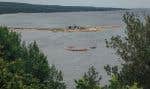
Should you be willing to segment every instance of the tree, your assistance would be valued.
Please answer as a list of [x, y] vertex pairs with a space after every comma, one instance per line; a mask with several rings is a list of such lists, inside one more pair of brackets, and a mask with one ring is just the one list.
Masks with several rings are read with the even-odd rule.
[[123, 69], [116, 74], [116, 75], [118, 78], [119, 82], [123, 85], [131, 85], [135, 83], [133, 82], [137, 82], [137, 84], [141, 86], [145, 89], [150, 89], [150, 52], [150, 16], [145, 17], [145, 20], [143, 21], [137, 16], [136, 16], [132, 13], [128, 13], [123, 16], [123, 21], [125, 22], [126, 26], [125, 35], [123, 36], [116, 36], [111, 38], [111, 41], [106, 40], [107, 47], [110, 47], [116, 50], [116, 52], [124, 62], [122, 65]]
[[21, 35], [15, 32], [11, 31], [9, 31], [7, 27], [0, 27], [0, 53], [4, 53], [2, 54], [0, 54], [1, 57], [8, 61], [11, 61], [16, 59], [20, 57], [21, 42], [21, 37], [20, 39]]
[[[100, 82], [101, 78], [98, 73], [94, 67], [95, 66], [93, 66], [89, 68], [88, 72], [84, 74], [84, 75], [81, 79], [77, 80], [75, 80], [76, 88], [77, 89], [142, 89], [144, 88], [139, 88], [137, 83], [135, 83], [131, 85], [122, 85], [120, 81], [118, 80], [118, 76], [115, 75], [117, 74], [109, 74], [111, 75], [111, 79], [109, 80], [109, 84], [104, 86], [100, 86]], [[112, 68], [111, 70], [113, 71]]]
[[142, 89], [144, 88], [139, 88], [137, 84], [138, 83], [134, 83], [134, 84], [130, 86], [126, 85], [122, 85], [120, 81], [118, 81], [118, 77], [114, 74], [111, 75], [111, 80], [109, 80], [109, 83], [111, 83], [107, 86], [103, 87], [103, 89]]
[[55, 66], [54, 65], [50, 66], [49, 65], [47, 59], [47, 58], [40, 50], [36, 42], [35, 41], [32, 43], [28, 45], [30, 46], [26, 47], [27, 46], [23, 45], [22, 56], [21, 58], [25, 61], [25, 72], [32, 74], [32, 75], [38, 79], [39, 79], [40, 83], [45, 85], [42, 87], [45, 87], [47, 89], [52, 89], [50, 88], [57, 89], [65, 89], [66, 87], [65, 83], [63, 81], [63, 76], [61, 71], [57, 70]]
[[57, 70], [57, 68], [53, 65], [54, 66], [49, 66], [47, 59], [47, 58], [44, 54], [39, 48], [36, 42], [35, 41], [28, 45], [26, 45], [24, 41], [22, 44], [20, 33], [19, 35], [18, 33], [13, 31], [9, 31], [8, 28], [4, 27], [0, 27], [0, 69], [0, 89], [66, 89], [66, 86], [63, 80], [63, 76], [61, 71]]
[[31, 74], [42, 82], [43, 82], [48, 79], [50, 70], [49, 65], [47, 59], [47, 58], [40, 50], [36, 42], [34, 42], [28, 45], [30, 46], [27, 47], [23, 47], [21, 59], [25, 61], [25, 70], [27, 73], [31, 73]]
[[7, 62], [2, 59], [0, 61], [0, 89], [39, 89], [40, 87], [40, 82], [39, 84], [38, 79], [34, 78], [31, 74], [28, 74], [23, 71], [23, 62], [20, 60], [13, 62]]
[[56, 69], [55, 65], [51, 65], [50, 70], [48, 81], [47, 80], [46, 85], [49, 86], [45, 89], [66, 89], [66, 85], [63, 81], [63, 79], [62, 72]]
[[101, 78], [98, 73], [97, 71], [96, 73], [96, 68], [95, 70], [94, 66], [91, 66], [88, 71], [88, 72], [84, 74], [84, 76], [80, 79], [79, 80], [75, 80], [76, 85], [76, 89], [101, 89], [100, 84], [99, 85]]

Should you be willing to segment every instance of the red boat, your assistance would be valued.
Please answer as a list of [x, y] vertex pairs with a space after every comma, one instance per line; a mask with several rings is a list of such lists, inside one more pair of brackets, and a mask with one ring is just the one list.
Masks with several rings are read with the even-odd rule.
[[85, 48], [76, 48], [73, 46], [68, 47], [66, 50], [71, 51], [87, 51], [89, 49]]

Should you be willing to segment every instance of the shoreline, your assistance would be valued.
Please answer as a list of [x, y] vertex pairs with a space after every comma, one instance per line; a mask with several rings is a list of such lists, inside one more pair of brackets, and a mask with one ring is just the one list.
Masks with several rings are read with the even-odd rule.
[[95, 26], [91, 27], [93, 26], [87, 27], [83, 27], [71, 29], [67, 28], [63, 27], [65, 28], [61, 27], [63, 28], [37, 28], [39, 27], [35, 28], [31, 28], [19, 27], [8, 27], [8, 29], [11, 29], [9, 30], [18, 32], [23, 31], [44, 31], [59, 32], [98, 32], [103, 31], [107, 29], [114, 29], [124, 27], [120, 25], [102, 25], [100, 26]]

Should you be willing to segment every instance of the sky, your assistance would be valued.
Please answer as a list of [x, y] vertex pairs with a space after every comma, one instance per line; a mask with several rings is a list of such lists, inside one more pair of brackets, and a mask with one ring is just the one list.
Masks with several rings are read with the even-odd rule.
[[102, 7], [110, 7], [125, 8], [150, 8], [150, 0], [0, 0], [0, 1], [9, 2], [21, 2], [35, 4], [44, 4], [53, 5], [57, 5], [72, 6], [87, 6]]

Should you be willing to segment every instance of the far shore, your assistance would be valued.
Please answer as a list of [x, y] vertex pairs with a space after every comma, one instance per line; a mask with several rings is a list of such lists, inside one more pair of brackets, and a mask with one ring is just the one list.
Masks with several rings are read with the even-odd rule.
[[71, 29], [69, 28], [32, 28], [18, 27], [9, 27], [10, 30], [13, 31], [19, 32], [24, 31], [44, 31], [59, 32], [97, 32], [104, 31], [106, 29], [113, 29], [120, 28], [123, 26], [119, 25], [103, 25], [101, 26], [86, 27], [83, 27]]

